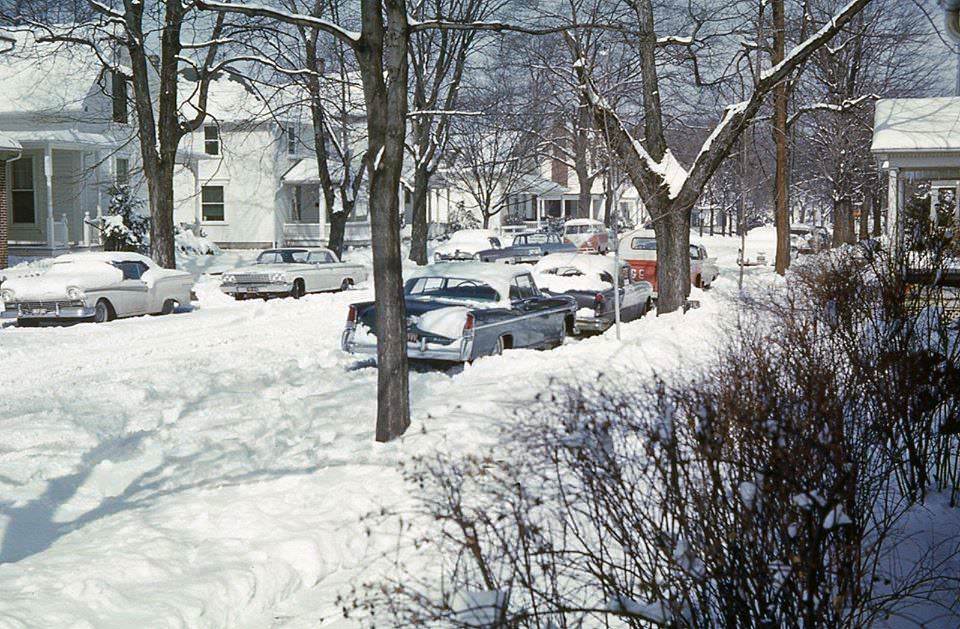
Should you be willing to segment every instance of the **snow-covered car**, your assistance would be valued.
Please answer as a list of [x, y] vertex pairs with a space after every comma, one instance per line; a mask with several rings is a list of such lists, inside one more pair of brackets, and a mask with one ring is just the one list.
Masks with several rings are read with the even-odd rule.
[[297, 299], [308, 293], [339, 290], [346, 290], [351, 286], [366, 280], [366, 269], [358, 264], [341, 262], [331, 250], [320, 248], [279, 248], [266, 250], [260, 253], [255, 264], [231, 270], [223, 273], [221, 284], [222, 291], [238, 300], [253, 298], [265, 298], [279, 296], [290, 296]]
[[438, 262], [477, 259], [477, 254], [483, 250], [498, 249], [502, 247], [501, 242], [495, 231], [482, 229], [468, 229], [454, 232], [448, 240], [438, 245], [434, 251], [434, 261]]
[[[539, 290], [529, 268], [479, 262], [436, 263], [418, 270], [405, 282], [407, 351], [410, 358], [465, 363], [485, 355], [495, 355], [512, 348], [550, 348], [560, 345], [573, 328], [577, 306], [576, 300], [570, 296], [545, 294]], [[355, 354], [376, 355], [377, 347], [375, 320], [376, 311], [374, 302], [364, 302], [351, 305], [341, 343], [342, 350]]]
[[572, 243], [581, 251], [590, 251], [602, 253], [608, 252], [610, 247], [609, 231], [602, 222], [594, 219], [574, 219], [566, 222], [563, 229], [563, 238], [565, 242]]
[[538, 232], [516, 234], [511, 245], [507, 247], [482, 250], [478, 253], [479, 259], [486, 262], [514, 263], [532, 263], [536, 262], [546, 255], [557, 252], [577, 252], [577, 247], [571, 243], [563, 241], [558, 234]]
[[[538, 286], [546, 293], [572, 296], [578, 303], [574, 332], [578, 334], [586, 332], [603, 332], [615, 323], [614, 270], [617, 262], [610, 256], [600, 256], [581, 253], [557, 253], [546, 256], [534, 266], [534, 276]], [[640, 318], [649, 311], [653, 303], [653, 287], [649, 282], [632, 280], [629, 264], [621, 261], [619, 272], [620, 321], [627, 322]]]
[[4, 303], [3, 317], [17, 319], [19, 325], [37, 324], [42, 321], [57, 321], [64, 322], [90, 320], [100, 323], [116, 318], [152, 314], [170, 314], [179, 305], [189, 305], [193, 279], [189, 273], [160, 267], [149, 258], [140, 254], [124, 252], [90, 252], [58, 256], [47, 270], [39, 274], [7, 280], [0, 291], [0, 299]]
[[819, 252], [829, 247], [830, 241], [830, 236], [825, 228], [808, 225], [793, 225], [790, 229], [790, 245], [792, 254], [810, 254]]
[[704, 246], [699, 244], [690, 244], [690, 263], [691, 281], [694, 286], [704, 289], [709, 289], [714, 281], [719, 275], [719, 268], [715, 258], [710, 258]]

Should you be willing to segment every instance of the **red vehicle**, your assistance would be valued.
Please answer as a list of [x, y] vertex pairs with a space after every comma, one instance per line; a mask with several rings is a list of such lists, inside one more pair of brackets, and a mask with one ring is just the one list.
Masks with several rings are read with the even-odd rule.
[[[619, 252], [620, 257], [630, 265], [632, 281], [647, 281], [653, 285], [655, 296], [658, 290], [657, 277], [657, 248], [654, 230], [638, 229], [625, 235], [620, 239]], [[691, 284], [699, 288], [709, 288], [718, 275], [719, 271], [715, 259], [707, 257], [706, 249], [699, 245], [691, 244], [689, 249]]]

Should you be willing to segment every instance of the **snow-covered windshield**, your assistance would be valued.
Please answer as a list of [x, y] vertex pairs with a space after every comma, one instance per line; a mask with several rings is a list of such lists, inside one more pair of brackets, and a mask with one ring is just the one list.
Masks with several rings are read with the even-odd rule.
[[446, 299], [460, 301], [468, 300], [472, 301], [497, 302], [500, 298], [496, 290], [487, 284], [477, 280], [462, 278], [436, 277], [425, 276], [412, 279], [405, 284], [405, 294], [411, 297], [427, 299]]
[[308, 250], [269, 250], [261, 253], [258, 257], [256, 263], [261, 264], [292, 263], [306, 263], [309, 255]]

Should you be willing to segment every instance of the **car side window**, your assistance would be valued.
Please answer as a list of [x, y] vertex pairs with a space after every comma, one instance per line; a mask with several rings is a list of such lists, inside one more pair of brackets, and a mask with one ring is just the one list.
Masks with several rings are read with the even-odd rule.
[[139, 280], [148, 269], [146, 265], [141, 262], [133, 261], [121, 261], [114, 264], [122, 271], [124, 280]]
[[333, 255], [329, 252], [325, 251], [311, 252], [308, 261], [312, 263], [323, 264], [327, 264], [335, 262]]
[[519, 246], [526, 245], [527, 243], [527, 236], [518, 236], [514, 238], [513, 245], [515, 246]]
[[705, 259], [709, 256], [705, 248], [705, 247], [700, 246], [702, 247], [699, 248], [700, 250], [701, 259]]
[[492, 247], [497, 248], [501, 248], [501, 244], [500, 239], [491, 237], [489, 240]]
[[511, 286], [511, 300], [523, 300], [538, 296], [538, 291], [531, 275], [525, 274], [515, 278]]
[[690, 248], [690, 258], [696, 260], [700, 259], [700, 253], [699, 248], [695, 245], [691, 245]]

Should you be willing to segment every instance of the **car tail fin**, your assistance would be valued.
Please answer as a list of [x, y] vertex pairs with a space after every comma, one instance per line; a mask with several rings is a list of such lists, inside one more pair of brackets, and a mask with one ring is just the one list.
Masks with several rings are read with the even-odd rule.
[[605, 299], [602, 293], [596, 293], [594, 300], [594, 308], [597, 313], [601, 313], [604, 309], [605, 305]]
[[350, 305], [349, 308], [347, 318], [347, 323], [348, 327], [355, 326], [358, 316], [358, 310], [356, 305]]
[[473, 336], [474, 332], [475, 324], [475, 317], [473, 313], [467, 313], [463, 329], [463, 336], [468, 337]]

